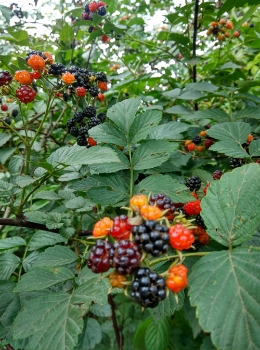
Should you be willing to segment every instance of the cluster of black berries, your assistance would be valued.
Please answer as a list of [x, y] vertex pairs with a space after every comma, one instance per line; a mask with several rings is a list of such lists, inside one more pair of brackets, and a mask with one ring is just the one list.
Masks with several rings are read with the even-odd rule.
[[87, 266], [95, 273], [106, 272], [111, 267], [115, 268], [117, 272], [123, 275], [128, 275], [133, 273], [139, 266], [141, 259], [141, 254], [136, 244], [128, 240], [124, 240], [118, 241], [112, 244], [107, 241], [97, 240], [95, 245], [92, 249], [89, 255], [87, 262]]
[[[84, 12], [82, 14], [82, 19], [92, 21], [93, 19], [93, 15], [96, 14], [100, 16], [105, 16], [106, 14], [106, 4], [102, 1], [92, 1], [88, 3], [87, 3], [84, 8]], [[91, 25], [88, 29], [89, 33], [91, 33], [91, 32], [96, 29], [92, 26]]]
[[14, 12], [12, 13], [20, 19], [22, 19], [24, 16], [23, 11], [22, 11], [20, 6], [17, 5], [19, 4], [13, 3], [10, 5], [10, 9]]
[[148, 307], [153, 308], [158, 306], [159, 302], [166, 298], [166, 284], [164, 278], [159, 275], [155, 272], [152, 271], [148, 268], [140, 268], [136, 271], [134, 280], [131, 285], [131, 298], [140, 305], [144, 307]]
[[139, 249], [144, 251], [154, 256], [158, 256], [162, 254], [166, 254], [168, 251], [169, 237], [168, 232], [169, 230], [167, 226], [158, 224], [158, 222], [153, 220], [146, 220], [143, 225], [133, 226], [132, 232], [134, 239]]
[[152, 194], [150, 197], [149, 204], [152, 205], [153, 205], [161, 209], [162, 211], [167, 210], [167, 211], [165, 214], [169, 221], [173, 219], [173, 215], [176, 209], [175, 204], [169, 197], [161, 193], [162, 194]]
[[90, 146], [88, 143], [88, 131], [93, 127], [102, 123], [106, 119], [106, 115], [107, 114], [103, 113], [96, 114], [96, 108], [95, 108], [91, 106], [87, 106], [84, 110], [76, 112], [72, 118], [68, 120], [67, 124], [69, 132], [71, 135], [77, 138], [77, 144], [80, 146]]
[[244, 159], [235, 158], [231, 158], [230, 161], [230, 167], [233, 169], [239, 167], [241, 167], [244, 163], [245, 165], [245, 163]]
[[186, 178], [185, 184], [190, 190], [191, 191], [198, 191], [200, 189], [201, 185], [201, 179], [197, 176], [193, 176], [191, 177], [187, 179]]

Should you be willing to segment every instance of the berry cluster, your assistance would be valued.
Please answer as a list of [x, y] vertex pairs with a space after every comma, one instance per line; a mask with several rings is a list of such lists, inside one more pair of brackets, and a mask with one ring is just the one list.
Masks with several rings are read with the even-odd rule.
[[185, 147], [188, 152], [196, 151], [197, 152], [202, 152], [209, 148], [214, 143], [214, 139], [210, 138], [207, 134], [206, 131], [201, 131], [199, 135], [194, 136], [193, 139], [185, 141]]
[[[92, 1], [88, 3], [87, 3], [84, 8], [84, 12], [82, 14], [82, 19], [92, 21], [93, 19], [93, 15], [96, 14], [100, 16], [105, 16], [106, 14], [106, 4], [102, 1]], [[88, 31], [89, 33], [93, 33], [92, 32], [97, 29], [93, 26], [89, 26]]]
[[165, 194], [152, 194], [150, 197], [149, 204], [155, 206], [156, 206], [163, 211], [167, 211], [165, 214], [165, 216], [169, 219], [167, 220], [172, 220], [174, 216], [174, 213], [176, 209], [175, 205], [169, 197], [164, 195]]
[[[208, 36], [213, 35], [213, 37], [217, 38], [217, 40], [222, 41], [223, 41], [231, 37], [231, 33], [234, 27], [232, 21], [228, 20], [227, 20], [223, 18], [218, 21], [216, 21], [212, 22], [209, 29], [208, 28], [207, 34]], [[233, 33], [233, 37], [237, 38], [240, 36], [240, 32], [241, 31], [237, 30]]]

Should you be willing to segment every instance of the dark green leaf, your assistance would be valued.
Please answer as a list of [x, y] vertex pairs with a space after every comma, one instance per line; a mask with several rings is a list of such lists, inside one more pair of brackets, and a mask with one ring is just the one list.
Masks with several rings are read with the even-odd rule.
[[232, 140], [237, 143], [241, 144], [245, 142], [247, 138], [251, 131], [251, 127], [248, 123], [240, 122], [235, 122], [231, 123], [232, 122], [228, 123], [215, 124], [206, 132], [209, 136], [222, 141], [230, 140], [231, 141]]
[[150, 323], [146, 331], [145, 336], [145, 343], [147, 350], [161, 350], [166, 348], [169, 342], [170, 338], [171, 330], [170, 319], [168, 318], [164, 318], [161, 322], [157, 323]]
[[69, 264], [78, 260], [78, 257], [70, 248], [62, 246], [56, 245], [58, 246], [48, 248], [44, 251], [46, 252], [40, 254], [34, 265], [36, 267], [46, 266], [53, 267], [61, 266]]
[[13, 248], [21, 246], [25, 246], [26, 245], [26, 241], [23, 238], [19, 237], [12, 237], [8, 238], [5, 238], [0, 240], [0, 251], [2, 251]]
[[85, 327], [83, 332], [79, 337], [79, 344], [76, 350], [83, 350], [81, 349], [87, 350], [94, 349], [96, 345], [100, 343], [102, 338], [102, 329], [100, 325], [96, 320], [92, 318], [88, 318], [85, 323]]
[[57, 245], [55, 244], [67, 241], [59, 234], [40, 230], [38, 231], [36, 231], [34, 235], [31, 238], [28, 244], [29, 248], [30, 251], [39, 249], [43, 247]]
[[244, 150], [242, 146], [232, 140], [222, 140], [224, 141], [219, 141], [214, 143], [209, 149], [212, 151], [217, 151], [215, 152], [226, 154], [224, 155], [230, 156], [236, 158], [246, 158], [250, 157], [248, 153]]
[[0, 255], [0, 280], [5, 280], [9, 279], [9, 278], [19, 265], [20, 264], [20, 260], [16, 255], [9, 253], [4, 254]]
[[250, 156], [253, 157], [260, 156], [260, 139], [256, 139], [258, 140], [254, 140], [250, 142], [249, 149]]
[[182, 133], [188, 130], [190, 126], [187, 124], [179, 122], [173, 121], [171, 122], [160, 125], [149, 135], [151, 139], [166, 139], [171, 140], [182, 139], [183, 137]]

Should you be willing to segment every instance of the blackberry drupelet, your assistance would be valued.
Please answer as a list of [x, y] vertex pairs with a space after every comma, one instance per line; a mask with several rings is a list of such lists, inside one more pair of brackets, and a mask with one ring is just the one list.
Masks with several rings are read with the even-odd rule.
[[73, 118], [77, 123], [81, 123], [83, 121], [84, 117], [85, 117], [83, 112], [78, 111], [78, 112], [75, 113]]
[[93, 117], [89, 119], [88, 123], [88, 127], [89, 129], [98, 125], [102, 123], [100, 119], [96, 117]]
[[109, 253], [112, 247], [112, 245], [107, 241], [103, 241], [99, 239], [96, 242], [95, 246], [91, 249], [87, 262], [87, 266], [95, 273], [107, 272], [110, 267], [109, 258]]
[[67, 125], [69, 129], [74, 126], [75, 126], [76, 122], [74, 118], [72, 118], [67, 121]]
[[89, 90], [88, 90], [91, 96], [94, 97], [98, 96], [99, 92], [98, 88], [94, 87], [90, 87]]
[[45, 60], [47, 58], [42, 52], [37, 50], [33, 50], [26, 54], [26, 60], [27, 62], [29, 58], [33, 55], [37, 55], [41, 57]]
[[108, 81], [105, 73], [103, 72], [98, 72], [97, 71], [96, 76], [97, 81], [103, 82], [107, 82]]
[[85, 124], [85, 126], [82, 126], [79, 130], [79, 135], [82, 136], [88, 137], [88, 128]]
[[230, 161], [230, 167], [233, 169], [239, 167], [241, 167], [243, 163], [241, 160], [242, 159], [235, 158], [231, 158]]
[[103, 16], [107, 15], [106, 14], [106, 8], [103, 6], [101, 6], [98, 10], [98, 15]]
[[12, 117], [17, 117], [19, 113], [20, 112], [16, 109], [13, 109], [11, 113], [12, 115]]
[[172, 220], [173, 218], [174, 213], [176, 209], [175, 205], [169, 197], [164, 195], [165, 194], [159, 193], [161, 194], [152, 194], [150, 198], [149, 204], [156, 206], [162, 210], [168, 210], [165, 214], [166, 218], [167, 216], [169, 220]]
[[88, 144], [87, 140], [85, 136], [79, 136], [77, 139], [77, 145], [82, 146], [87, 146]]
[[75, 126], [74, 126], [70, 128], [69, 132], [72, 136], [77, 137], [79, 134], [79, 129]]
[[201, 179], [197, 176], [193, 176], [191, 177], [187, 179], [186, 178], [185, 184], [190, 190], [191, 191], [195, 191], [193, 190], [198, 191], [200, 189], [201, 185]]

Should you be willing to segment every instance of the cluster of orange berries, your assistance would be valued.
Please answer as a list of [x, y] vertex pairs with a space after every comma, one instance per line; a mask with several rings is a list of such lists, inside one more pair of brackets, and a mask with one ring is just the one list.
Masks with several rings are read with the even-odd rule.
[[209, 148], [214, 142], [214, 139], [211, 138], [207, 136], [207, 132], [204, 130], [202, 130], [199, 134], [199, 135], [194, 136], [193, 139], [186, 140], [184, 144], [185, 147], [188, 152], [196, 151], [197, 152], [202, 152]]
[[[233, 22], [225, 19], [221, 19], [218, 21], [213, 21], [210, 26], [210, 27], [207, 32], [208, 37], [209, 36], [212, 35], [218, 39], [219, 41], [223, 41], [226, 39], [231, 37], [232, 31], [234, 27], [233, 24]], [[240, 36], [240, 32], [241, 31], [237, 30], [233, 32], [233, 37], [237, 38]]]

